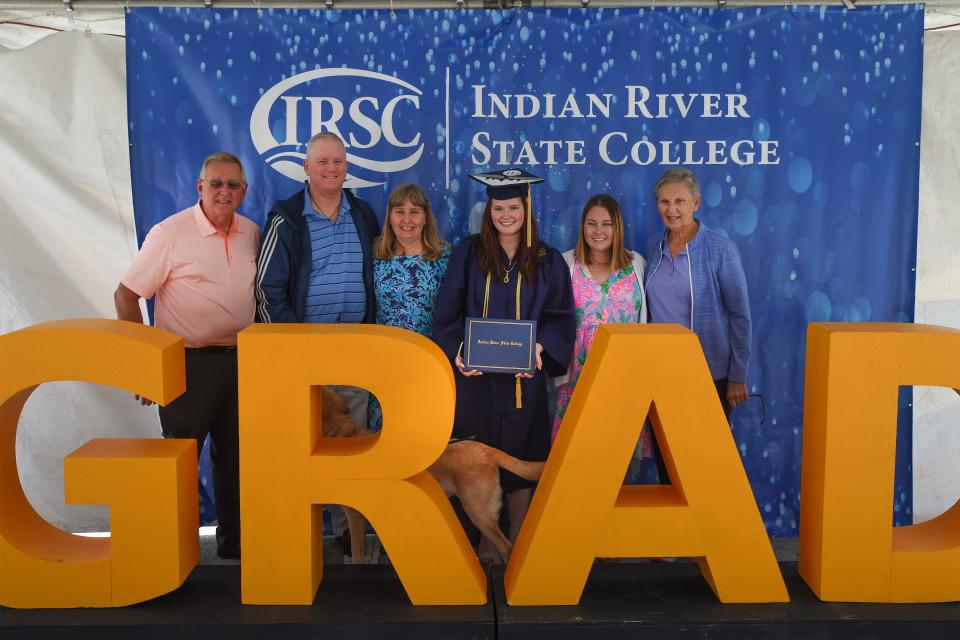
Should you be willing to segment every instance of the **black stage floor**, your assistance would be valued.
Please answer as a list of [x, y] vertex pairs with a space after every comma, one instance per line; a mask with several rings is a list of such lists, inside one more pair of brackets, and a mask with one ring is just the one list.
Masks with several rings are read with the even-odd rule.
[[313, 606], [241, 606], [238, 566], [198, 566], [180, 590], [149, 602], [120, 609], [22, 610], [0, 608], [0, 638], [140, 639], [261, 638], [477, 638], [791, 638], [960, 639], [960, 603], [907, 605], [820, 603], [797, 575], [796, 563], [781, 563], [792, 601], [785, 604], [724, 605], [718, 602], [693, 563], [604, 563], [595, 565], [579, 607], [511, 607], [505, 604], [502, 586], [503, 567], [493, 567], [492, 600], [487, 606], [411, 607], [391, 566], [329, 565]]
[[411, 606], [392, 565], [327, 565], [313, 606], [244, 606], [240, 600], [240, 565], [220, 566], [201, 565], [196, 567], [181, 589], [146, 603], [115, 609], [0, 609], [0, 639], [29, 638], [86, 639], [238, 639], [375, 638], [422, 639], [432, 638], [467, 639], [494, 639], [496, 631], [492, 606]]
[[620, 638], [647, 639], [702, 638], [745, 639], [837, 639], [914, 640], [940, 638], [960, 640], [960, 603], [938, 604], [893, 604], [825, 603], [818, 600], [799, 576], [796, 562], [779, 563], [792, 602], [771, 604], [723, 604], [718, 601], [694, 563], [595, 564], [578, 606], [532, 607], [511, 607], [505, 604], [502, 579], [503, 567], [494, 567], [494, 588], [498, 622], [498, 639]]

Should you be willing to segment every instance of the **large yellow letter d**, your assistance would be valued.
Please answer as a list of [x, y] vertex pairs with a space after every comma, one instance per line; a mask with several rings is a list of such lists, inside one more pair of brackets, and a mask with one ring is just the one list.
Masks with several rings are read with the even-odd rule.
[[898, 389], [900, 385], [924, 385], [960, 388], [960, 331], [923, 325], [868, 323], [857, 324], [817, 323], [808, 328], [802, 464], [800, 526], [800, 574], [819, 598], [826, 601], [929, 602], [960, 600], [960, 501], [934, 520], [911, 526], [892, 527]]

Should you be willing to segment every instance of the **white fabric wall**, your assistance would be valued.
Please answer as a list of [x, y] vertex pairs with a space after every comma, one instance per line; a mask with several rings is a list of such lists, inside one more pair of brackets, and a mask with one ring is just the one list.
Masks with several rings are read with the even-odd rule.
[[[927, 32], [925, 37], [923, 103], [921, 145], [921, 166], [916, 305], [915, 322], [960, 328], [960, 143], [960, 31]], [[914, 521], [921, 522], [939, 515], [960, 498], [960, 396], [946, 388], [916, 387], [914, 391], [914, 430], [913, 434], [914, 462]]]
[[[123, 38], [67, 32], [53, 35], [20, 50], [0, 50], [0, 159], [0, 334], [45, 321], [78, 317], [115, 317], [112, 295], [122, 272], [136, 251], [127, 142]], [[91, 438], [105, 436], [160, 437], [156, 409], [141, 407], [128, 392], [84, 383], [59, 382], [40, 386], [25, 406], [16, 438], [19, 474], [31, 503], [44, 518], [62, 528], [73, 530], [105, 530], [107, 523], [105, 507], [64, 505], [62, 458]]]
[[[114, 317], [112, 293], [123, 270], [136, 251], [127, 146], [123, 39], [69, 32], [50, 36], [20, 50], [0, 50], [0, 156], [3, 168], [0, 177], [0, 334], [45, 321], [73, 317]], [[960, 216], [950, 205], [960, 202], [960, 153], [956, 142], [960, 128], [960, 32], [928, 33], [926, 46], [917, 307], [917, 322], [958, 325], [960, 318]], [[17, 451], [20, 475], [31, 502], [43, 517], [63, 528], [77, 531], [107, 529], [106, 511], [101, 508], [63, 505], [62, 457], [90, 438], [105, 436], [155, 437], [160, 434], [155, 408], [143, 409], [125, 392], [78, 383], [55, 383], [42, 386], [27, 404], [18, 430]], [[940, 513], [960, 495], [960, 404], [950, 392], [920, 390], [915, 397], [915, 512], [920, 520]]]

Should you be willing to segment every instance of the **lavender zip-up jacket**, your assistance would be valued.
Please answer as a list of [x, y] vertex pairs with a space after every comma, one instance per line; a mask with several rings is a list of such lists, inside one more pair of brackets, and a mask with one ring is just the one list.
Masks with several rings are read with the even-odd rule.
[[[746, 383], [751, 346], [751, 319], [746, 281], [738, 249], [733, 242], [711, 230], [697, 218], [699, 225], [698, 233], [687, 245], [690, 265], [691, 309], [691, 328], [698, 336], [712, 376], [716, 380], [726, 378], [732, 382]], [[645, 283], [648, 287], [650, 279], [660, 265], [668, 231], [650, 237], [646, 246], [646, 268]]]

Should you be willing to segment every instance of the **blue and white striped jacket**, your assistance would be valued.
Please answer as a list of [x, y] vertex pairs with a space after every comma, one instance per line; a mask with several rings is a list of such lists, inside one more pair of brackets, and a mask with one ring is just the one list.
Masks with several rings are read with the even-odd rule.
[[[311, 266], [309, 258], [311, 254], [309, 230], [303, 212], [305, 191], [301, 189], [289, 199], [275, 202], [268, 215], [258, 256], [255, 288], [257, 321], [268, 323], [303, 323], [307, 290]], [[374, 241], [380, 234], [380, 225], [369, 204], [344, 189], [363, 252], [363, 277], [366, 294], [364, 323], [374, 323], [376, 319], [376, 303], [373, 280], [373, 266], [372, 249]]]

